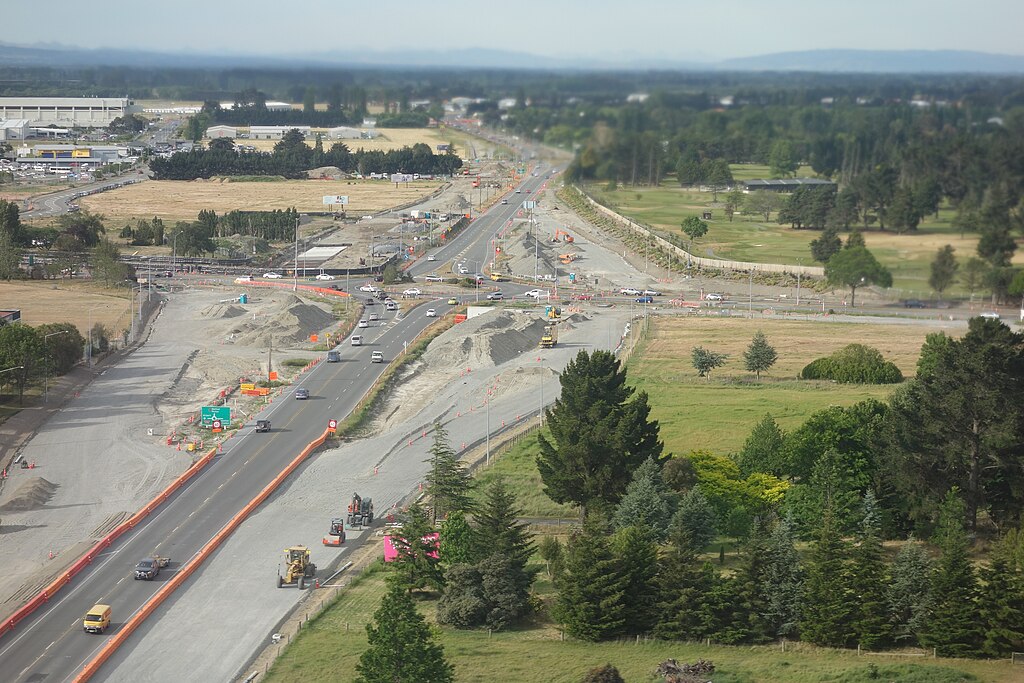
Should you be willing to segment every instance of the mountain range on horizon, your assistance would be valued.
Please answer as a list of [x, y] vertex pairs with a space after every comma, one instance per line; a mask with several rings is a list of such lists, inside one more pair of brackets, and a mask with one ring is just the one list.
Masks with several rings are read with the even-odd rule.
[[1024, 56], [957, 50], [879, 50], [825, 49], [785, 52], [712, 61], [693, 61], [636, 57], [600, 60], [581, 58], [540, 56], [528, 53], [481, 48], [407, 51], [361, 50], [331, 51], [290, 55], [204, 54], [106, 48], [94, 49], [52, 44], [28, 46], [0, 42], [0, 65], [29, 67], [104, 66], [223, 68], [241, 67], [254, 68], [425, 68], [599, 71], [663, 70], [704, 71], [856, 73], [929, 74], [949, 73], [1024, 74]]

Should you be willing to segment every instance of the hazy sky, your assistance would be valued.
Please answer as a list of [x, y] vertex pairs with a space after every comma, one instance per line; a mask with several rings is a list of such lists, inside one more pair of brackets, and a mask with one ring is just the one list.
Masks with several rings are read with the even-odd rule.
[[324, 51], [361, 49], [386, 50], [483, 47], [561, 57], [712, 59], [821, 48], [902, 49], [959, 49], [1023, 55], [1024, 0], [515, 0], [503, 2], [491, 0], [274, 0], [98, 0], [48, 0], [38, 3], [19, 1], [4, 3], [4, 27], [0, 40], [22, 44], [52, 42], [85, 47], [116, 47], [212, 53], [306, 54]]

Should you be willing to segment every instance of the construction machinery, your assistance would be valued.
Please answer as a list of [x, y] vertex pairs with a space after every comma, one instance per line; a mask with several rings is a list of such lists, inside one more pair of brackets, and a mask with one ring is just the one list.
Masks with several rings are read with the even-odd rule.
[[551, 239], [552, 242], [558, 242], [563, 240], [567, 243], [573, 243], [574, 239], [572, 235], [566, 231], [561, 229], [556, 229], [555, 235]]
[[310, 562], [310, 550], [304, 546], [293, 546], [284, 550], [285, 558], [285, 570], [283, 574], [279, 568], [277, 583], [278, 588], [288, 585], [296, 584], [299, 590], [303, 590], [306, 584], [306, 580], [315, 577], [316, 571], [316, 565]]
[[539, 348], [548, 349], [555, 347], [557, 343], [557, 327], [554, 323], [544, 326], [544, 331], [540, 340]]
[[345, 542], [344, 519], [340, 518], [332, 518], [330, 525], [330, 529], [327, 535], [323, 536], [322, 543], [326, 546], [339, 546]]
[[563, 265], [569, 265], [578, 258], [578, 254], [574, 252], [570, 253], [560, 254], [558, 257]]
[[346, 522], [350, 528], [359, 528], [372, 525], [374, 516], [372, 499], [368, 498], [364, 499], [355, 492], [347, 510], [347, 517]]
[[553, 320], [557, 322], [560, 318], [561, 311], [560, 307], [552, 305], [545, 305], [545, 311], [544, 316], [546, 319]]

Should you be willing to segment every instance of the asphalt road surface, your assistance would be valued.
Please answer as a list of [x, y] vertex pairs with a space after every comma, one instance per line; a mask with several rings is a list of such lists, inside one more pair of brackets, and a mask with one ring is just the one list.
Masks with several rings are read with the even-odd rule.
[[[273, 430], [265, 434], [255, 434], [249, 422], [239, 435], [229, 440], [222, 455], [217, 456], [206, 469], [137, 528], [118, 541], [89, 568], [81, 573], [46, 606], [0, 640], [0, 669], [4, 681], [31, 683], [70, 680], [107, 640], [172, 574], [210, 540], [236, 513], [279, 473], [287, 461], [325, 429], [329, 418], [344, 418], [387, 365], [368, 362], [372, 351], [382, 351], [388, 361], [434, 319], [417, 314], [381, 325], [369, 344], [352, 348], [346, 340], [341, 348], [344, 363], [320, 363], [296, 384], [311, 391], [309, 400], [293, 400], [291, 390], [259, 417], [272, 420]], [[95, 602], [113, 605], [112, 625], [107, 635], [95, 636], [82, 632], [81, 618]], [[171, 557], [174, 563], [155, 581], [135, 581], [132, 570], [138, 560], [154, 553]], [[443, 301], [429, 304], [443, 310]], [[130, 639], [124, 649], [133, 647]]]

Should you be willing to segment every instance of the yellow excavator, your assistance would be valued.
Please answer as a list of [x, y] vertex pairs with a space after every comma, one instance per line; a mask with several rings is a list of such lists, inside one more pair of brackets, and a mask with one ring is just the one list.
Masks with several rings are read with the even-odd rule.
[[310, 550], [304, 546], [293, 546], [284, 550], [285, 558], [285, 571], [283, 576], [279, 568], [277, 584], [278, 588], [288, 585], [296, 584], [299, 590], [303, 590], [306, 584], [306, 579], [315, 577], [316, 571], [316, 565], [310, 562]]

